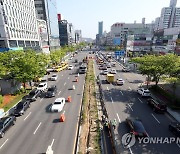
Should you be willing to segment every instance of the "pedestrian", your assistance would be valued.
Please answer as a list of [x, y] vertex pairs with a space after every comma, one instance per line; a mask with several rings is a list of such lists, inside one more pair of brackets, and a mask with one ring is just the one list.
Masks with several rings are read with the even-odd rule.
[[117, 122], [115, 118], [112, 123], [113, 129], [116, 129]]

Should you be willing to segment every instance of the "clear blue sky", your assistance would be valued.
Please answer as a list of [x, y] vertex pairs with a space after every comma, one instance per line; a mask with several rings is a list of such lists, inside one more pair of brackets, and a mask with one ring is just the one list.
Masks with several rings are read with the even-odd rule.
[[[136, 19], [136, 22], [141, 22], [142, 18], [145, 17], [146, 19], [146, 23], [150, 23], [151, 21], [155, 20], [155, 18], [160, 16], [161, 10], [164, 7], [168, 7], [170, 2], [170, 0], [57, 0], [57, 9], [58, 13], [61, 13], [64, 19], [68, 20], [68, 22], [70, 22], [74, 25], [75, 29], [81, 29], [83, 37], [89, 37], [94, 39], [96, 35], [98, 32], [98, 21], [103, 21], [103, 32], [105, 29], [108, 33], [110, 31], [110, 27], [116, 22], [118, 22], [133, 23]], [[177, 5], [177, 7], [180, 7], [180, 0], [178, 0]]]

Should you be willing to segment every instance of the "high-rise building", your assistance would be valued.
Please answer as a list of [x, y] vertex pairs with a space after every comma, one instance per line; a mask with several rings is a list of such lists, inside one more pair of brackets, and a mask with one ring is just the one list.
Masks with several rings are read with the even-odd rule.
[[161, 13], [161, 15], [158, 23], [157, 21], [155, 26], [156, 27], [155, 30], [163, 29], [167, 28], [178, 27], [180, 26], [180, 8], [178, 8], [176, 7], [177, 1], [178, 0], [171, 0], [170, 3], [169, 7], [166, 7], [162, 8]]
[[98, 32], [99, 36], [102, 36], [103, 32], [103, 21], [102, 21], [98, 23]]
[[80, 43], [82, 40], [82, 35], [81, 30], [75, 30], [75, 43]]
[[3, 0], [5, 1], [1, 1], [0, 6], [1, 7], [0, 12], [0, 48], [10, 48], [16, 50], [20, 50], [20, 47], [26, 48], [39, 48], [39, 38], [37, 25], [37, 21], [35, 9], [34, 4], [34, 0], [25, 0], [21, 1], [7, 0]]
[[59, 35], [58, 22], [57, 11], [56, 4], [56, 0], [34, 0], [35, 4], [36, 12], [37, 10], [37, 15], [38, 19], [45, 20], [47, 24], [48, 36], [48, 41], [50, 48], [55, 48], [59, 46], [60, 46], [59, 39]]

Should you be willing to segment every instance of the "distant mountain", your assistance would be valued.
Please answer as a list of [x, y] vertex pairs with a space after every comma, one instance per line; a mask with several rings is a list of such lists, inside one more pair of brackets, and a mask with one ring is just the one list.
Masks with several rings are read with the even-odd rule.
[[90, 43], [94, 42], [93, 41], [93, 39], [91, 38], [82, 38], [82, 41]]

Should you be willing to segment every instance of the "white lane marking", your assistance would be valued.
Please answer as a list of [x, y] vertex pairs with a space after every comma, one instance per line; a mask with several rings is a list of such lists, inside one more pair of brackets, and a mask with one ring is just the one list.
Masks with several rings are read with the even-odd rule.
[[107, 87], [108, 92], [109, 91], [109, 87]]
[[129, 89], [130, 90], [132, 90], [130, 86]]
[[54, 139], [53, 139], [50, 146], [52, 147], [54, 142]]
[[129, 145], [128, 148], [131, 154], [133, 154], [133, 153], [131, 149]]
[[40, 100], [40, 103], [43, 99], [42, 97]]
[[0, 149], [5, 145], [8, 140], [8, 139], [1, 145]]
[[69, 76], [68, 79], [70, 78]]
[[177, 142], [177, 145], [180, 149], [180, 146]]
[[66, 83], [66, 81], [64, 84], [65, 87]]
[[26, 116], [26, 119], [25, 117], [24, 121], [30, 116], [31, 112]]
[[159, 120], [155, 117], [153, 113], [151, 115], [153, 116], [156, 121], [160, 124]]
[[113, 100], [111, 96], [111, 100], [113, 104]]
[[129, 108], [133, 111], [133, 110], [130, 104], [128, 104]]
[[40, 126], [41, 124], [41, 122], [40, 122], [33, 134], [35, 134]]
[[119, 121], [120, 124], [121, 122], [121, 121], [117, 112], [116, 114]]
[[59, 91], [58, 95], [62, 92], [60, 91]]
[[63, 77], [63, 74], [62, 75]]
[[122, 95], [124, 94], [122, 93], [124, 92], [120, 91]]
[[139, 97], [138, 99], [142, 104], [143, 102]]

